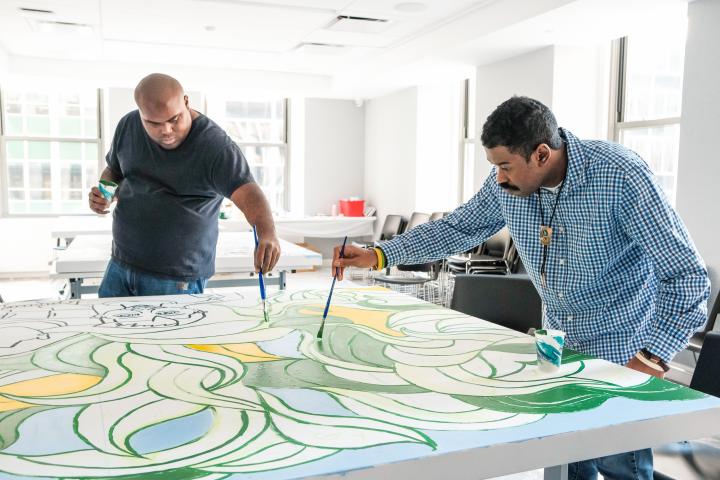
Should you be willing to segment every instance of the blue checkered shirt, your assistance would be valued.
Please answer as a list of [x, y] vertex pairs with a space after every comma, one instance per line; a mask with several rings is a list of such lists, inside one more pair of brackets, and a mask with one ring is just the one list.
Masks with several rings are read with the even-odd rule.
[[[706, 321], [709, 284], [706, 268], [685, 227], [657, 184], [647, 164], [635, 153], [617, 144], [603, 141], [581, 141], [566, 130], [559, 129], [567, 148], [568, 168], [554, 220], [552, 242], [548, 249], [545, 288], [540, 283], [542, 248], [539, 240], [540, 216], [537, 193], [525, 198], [510, 195], [497, 185], [494, 169], [477, 195], [443, 219], [421, 225], [380, 245], [390, 265], [413, 264], [440, 259], [453, 253], [464, 252], [481, 243], [507, 225], [524, 265], [542, 299], [545, 327], [566, 331], [566, 347], [620, 364], [626, 364], [642, 347], [668, 361], [688, 344], [689, 337]], [[558, 194], [542, 191], [545, 222]]]

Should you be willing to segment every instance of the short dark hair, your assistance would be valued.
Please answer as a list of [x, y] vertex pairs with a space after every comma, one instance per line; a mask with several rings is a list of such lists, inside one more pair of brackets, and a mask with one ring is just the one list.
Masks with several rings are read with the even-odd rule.
[[519, 153], [528, 159], [537, 146], [544, 143], [554, 149], [559, 149], [563, 142], [558, 130], [557, 122], [551, 110], [539, 101], [525, 96], [514, 96], [498, 106], [490, 115], [483, 126], [481, 140], [484, 147], [489, 148], [504, 146], [513, 153]]

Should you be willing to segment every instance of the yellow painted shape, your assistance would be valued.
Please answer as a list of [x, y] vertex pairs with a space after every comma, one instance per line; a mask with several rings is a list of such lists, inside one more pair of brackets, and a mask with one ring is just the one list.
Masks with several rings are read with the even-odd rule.
[[281, 360], [281, 357], [268, 353], [262, 350], [254, 343], [240, 343], [238, 344], [225, 344], [221, 345], [211, 344], [189, 344], [187, 347], [197, 350], [229, 356], [246, 363], [261, 362]]
[[[405, 335], [397, 331], [390, 329], [387, 325], [388, 319], [392, 312], [374, 310], [370, 310], [341, 306], [331, 306], [329, 310], [328, 315], [345, 318], [356, 324], [366, 326], [386, 335], [397, 337], [404, 337]], [[311, 306], [320, 310], [314, 310], [306, 309], [300, 310], [300, 313], [310, 315], [322, 315], [325, 306]]]
[[[61, 395], [79, 392], [93, 386], [99, 382], [102, 377], [91, 375], [68, 373], [64, 373], [18, 382], [12, 384], [0, 386], [0, 394], [8, 394], [16, 396], [39, 397]], [[22, 408], [26, 408], [33, 405], [27, 403], [10, 399], [0, 396], [0, 411], [7, 411]]]

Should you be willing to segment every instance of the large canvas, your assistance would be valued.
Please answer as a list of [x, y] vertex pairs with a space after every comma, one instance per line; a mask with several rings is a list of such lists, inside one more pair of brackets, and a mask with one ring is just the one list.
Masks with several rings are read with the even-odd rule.
[[337, 289], [322, 342], [316, 339], [327, 290], [280, 291], [269, 298], [271, 323], [265, 324], [257, 296], [239, 294], [81, 300], [52, 303], [14, 303], [0, 306], [0, 471], [6, 477], [162, 479], [293, 478], [341, 471], [506, 442], [515, 442], [602, 424], [605, 411], [615, 411], [615, 421], [636, 420], [718, 406], [717, 401], [695, 391], [568, 351], [558, 373], [542, 373], [536, 366], [534, 344], [531, 337], [409, 297], [380, 289]]

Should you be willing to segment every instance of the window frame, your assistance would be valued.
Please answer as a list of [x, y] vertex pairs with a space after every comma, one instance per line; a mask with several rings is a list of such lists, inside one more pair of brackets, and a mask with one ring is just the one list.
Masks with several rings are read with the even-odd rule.
[[[22, 213], [10, 213], [9, 208], [9, 181], [8, 176], [7, 141], [30, 141], [76, 143], [94, 143], [97, 147], [97, 153], [96, 166], [99, 177], [103, 169], [104, 148], [103, 107], [103, 93], [101, 88], [95, 88], [97, 103], [97, 136], [84, 138], [72, 137], [39, 136], [21, 135], [6, 135], [5, 101], [6, 87], [0, 84], [0, 218], [52, 218], [60, 216], [83, 216], [92, 214], [88, 209], [87, 213], [70, 212]], [[55, 194], [54, 186], [50, 189]]]
[[[277, 206], [286, 212], [290, 212], [290, 200], [291, 196], [290, 187], [291, 158], [290, 151], [290, 113], [291, 103], [289, 97], [285, 97], [275, 100], [281, 100], [283, 105], [283, 120], [284, 126], [280, 141], [276, 142], [265, 142], [235, 141], [231, 136], [230, 138], [241, 150], [245, 147], [278, 147], [284, 156], [285, 160], [283, 168], [283, 181], [282, 185], [283, 193], [283, 197], [282, 204]], [[232, 97], [225, 95], [218, 95], [214, 97], [224, 105], [229, 101], [252, 101], [252, 98]], [[208, 97], [206, 97], [206, 111], [212, 116], [212, 109], [207, 109]], [[211, 99], [212, 104], [217, 101]], [[224, 129], [224, 126], [220, 125]]]
[[[627, 82], [628, 37], [625, 36], [612, 41], [611, 56], [610, 109], [608, 131], [609, 140], [620, 144], [622, 131], [643, 128], [662, 127], [680, 125], [681, 121], [681, 116], [655, 118], [650, 120], [640, 120], [626, 121], [625, 117]], [[676, 204], [677, 188], [677, 170], [674, 176], [673, 198], [668, 198], [672, 205]]]

